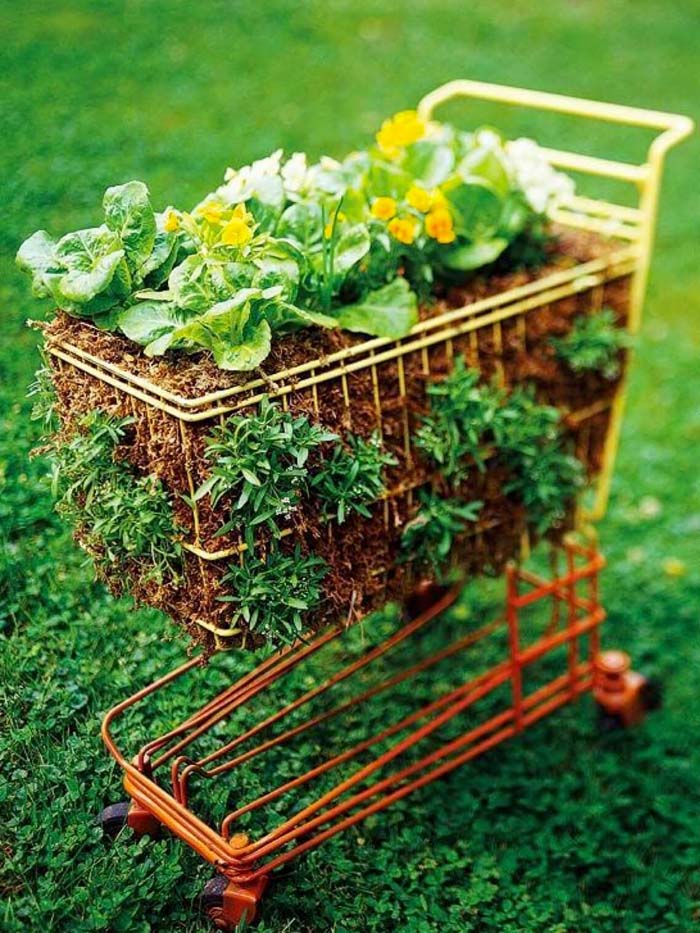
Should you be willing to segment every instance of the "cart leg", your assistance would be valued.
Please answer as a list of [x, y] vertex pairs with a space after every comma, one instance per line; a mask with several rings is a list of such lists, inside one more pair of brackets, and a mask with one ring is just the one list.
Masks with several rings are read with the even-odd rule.
[[203, 891], [202, 900], [203, 909], [216, 928], [231, 933], [236, 930], [243, 919], [248, 924], [253, 922], [257, 915], [260, 901], [268, 882], [268, 877], [264, 876], [249, 884], [242, 885], [231, 881], [223, 875], [218, 875], [207, 883]]
[[593, 695], [598, 705], [601, 728], [605, 731], [632, 726], [642, 721], [647, 713], [660, 707], [662, 698], [661, 686], [658, 682], [630, 669], [630, 657], [623, 651], [606, 651], [597, 656], [594, 663], [594, 686]]

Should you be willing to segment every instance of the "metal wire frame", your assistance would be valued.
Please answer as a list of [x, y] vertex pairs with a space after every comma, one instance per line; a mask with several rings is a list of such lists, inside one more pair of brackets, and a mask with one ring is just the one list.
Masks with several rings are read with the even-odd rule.
[[[285, 407], [294, 394], [309, 392], [316, 415], [322, 414], [318, 390], [324, 385], [339, 382], [348, 419], [352, 419], [351, 379], [369, 369], [378, 427], [382, 426], [383, 414], [379, 374], [381, 367], [395, 366], [399, 392], [405, 402], [406, 386], [405, 366], [410, 357], [420, 357], [425, 377], [431, 376], [431, 354], [443, 350], [451, 358], [456, 342], [468, 341], [467, 356], [471, 365], [479, 366], [479, 333], [489, 333], [495, 347], [502, 347], [502, 327], [514, 320], [525, 340], [527, 314], [576, 295], [587, 297], [591, 308], [599, 307], [601, 291], [609, 282], [631, 275], [632, 291], [627, 326], [632, 333], [638, 329], [652, 246], [663, 163], [667, 151], [691, 132], [693, 123], [685, 117], [470, 81], [456, 81], [437, 89], [422, 100], [417, 110], [426, 119], [431, 119], [436, 108], [454, 97], [469, 97], [661, 131], [648, 150], [646, 161], [638, 165], [549, 148], [543, 151], [553, 165], [585, 174], [631, 183], [639, 194], [636, 208], [582, 196], [572, 197], [554, 212], [553, 219], [566, 226], [593, 231], [609, 238], [612, 245], [609, 255], [546, 276], [538, 280], [427, 319], [416, 325], [404, 340], [371, 339], [317, 359], [196, 398], [187, 398], [64, 341], [49, 341], [48, 349], [58, 364], [72, 366], [105, 383], [131, 399], [174, 420], [181, 444], [190, 498], [199, 483], [191, 449], [190, 425], [222, 418], [234, 411], [245, 411], [264, 397], [279, 398]], [[601, 466], [595, 481], [596, 497], [591, 510], [581, 512], [581, 520], [598, 520], [605, 512], [618, 444], [626, 391], [624, 378], [615, 396], [589, 408], [568, 414], [568, 423], [579, 427], [579, 453], [585, 457], [594, 418], [607, 409], [609, 416]], [[201, 539], [198, 507], [195, 502], [193, 518], [194, 539], [184, 542], [184, 547], [198, 559], [203, 576], [206, 562], [242, 555], [246, 545], [240, 541], [223, 548]], [[385, 526], [389, 526], [389, 500], [412, 502], [415, 489], [399, 485], [389, 491], [383, 505]], [[199, 619], [196, 624], [213, 632], [220, 648], [233, 633]], [[403, 448], [408, 463], [412, 457], [408, 411], [403, 409]], [[503, 378], [503, 364], [496, 360], [496, 377]]]
[[[190, 672], [200, 663], [197, 657], [119, 704], [105, 717], [102, 739], [125, 773], [124, 785], [132, 798], [235, 883], [250, 883], [344, 830], [397, 801], [516, 734], [593, 687], [593, 661], [599, 651], [599, 628], [605, 617], [598, 595], [598, 575], [605, 562], [595, 546], [568, 539], [563, 547], [564, 569], [549, 579], [512, 564], [507, 571], [505, 613], [427, 657], [423, 657], [336, 705], [325, 699], [322, 711], [271, 735], [270, 730], [320, 697], [332, 695], [333, 688], [370, 666], [430, 624], [455, 600], [456, 592], [448, 592], [429, 610], [406, 623], [391, 637], [258, 722], [255, 717], [256, 700], [317, 651], [340, 636], [340, 629], [330, 629], [309, 643], [300, 643], [267, 659], [260, 666], [225, 689], [185, 721], [144, 745], [132, 762], [118, 747], [112, 735], [112, 725], [126, 710]], [[232, 773], [245, 762], [288, 744], [293, 738], [345, 713], [396, 685], [491, 638], [499, 630], [507, 635], [502, 661], [383, 729], [247, 802], [241, 801], [214, 829], [191, 809], [189, 787], [192, 776], [213, 780]], [[290, 815], [255, 839], [236, 830], [240, 818], [308, 786], [323, 775], [333, 776], [334, 786], [296, 811], [290, 803]], [[204, 755], [196, 756], [194, 744], [238, 711], [246, 710], [246, 729]], [[559, 648], [566, 649], [565, 669], [529, 693], [524, 686], [524, 675], [534, 663]], [[524, 643], [520, 613], [527, 607], [551, 599], [552, 622], [541, 635]], [[449, 723], [468, 729], [406, 763], [405, 757]], [[510, 697], [497, 712], [479, 717], [479, 702], [508, 685]], [[374, 751], [373, 757], [343, 778], [341, 768]], [[167, 777], [156, 780], [156, 774], [170, 771], [170, 790]], [[379, 754], [375, 747], [389, 745]]]

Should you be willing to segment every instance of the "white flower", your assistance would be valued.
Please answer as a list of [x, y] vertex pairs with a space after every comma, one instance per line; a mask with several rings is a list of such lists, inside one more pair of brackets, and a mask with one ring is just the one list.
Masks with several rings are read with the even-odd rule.
[[502, 138], [494, 131], [486, 128], [482, 128], [475, 133], [475, 142], [481, 147], [493, 150], [500, 150], [502, 147]]
[[265, 180], [279, 175], [283, 150], [278, 149], [268, 157], [256, 161], [237, 170], [228, 167], [224, 176], [225, 184], [217, 188], [217, 193], [225, 202], [232, 204], [247, 200]]
[[562, 199], [573, 194], [575, 187], [572, 179], [563, 173], [556, 171], [544, 158], [538, 145], [532, 140], [524, 138], [506, 142], [505, 148], [511, 175], [517, 187], [521, 189], [530, 205], [538, 213], [544, 213]]
[[281, 170], [281, 174], [286, 191], [297, 193], [301, 191], [306, 187], [308, 171], [307, 168], [306, 155], [302, 152], [295, 152], [283, 166]]

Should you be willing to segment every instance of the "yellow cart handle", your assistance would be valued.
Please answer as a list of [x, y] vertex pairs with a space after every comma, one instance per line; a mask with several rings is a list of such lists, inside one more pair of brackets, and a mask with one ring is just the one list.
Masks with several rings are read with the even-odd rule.
[[441, 86], [425, 96], [418, 105], [418, 114], [426, 120], [431, 119], [436, 108], [453, 99], [462, 97], [508, 104], [537, 110], [555, 112], [624, 125], [663, 131], [652, 143], [648, 152], [647, 163], [637, 166], [554, 150], [545, 150], [553, 164], [572, 169], [642, 183], [648, 176], [648, 169], [665, 155], [669, 149], [690, 135], [695, 127], [693, 121], [686, 116], [520, 88], [469, 80], [455, 80]]

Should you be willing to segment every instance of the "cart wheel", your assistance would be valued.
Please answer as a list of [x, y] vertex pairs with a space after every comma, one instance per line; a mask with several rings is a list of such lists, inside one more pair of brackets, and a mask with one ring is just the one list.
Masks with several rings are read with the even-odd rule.
[[660, 680], [656, 678], [647, 678], [640, 689], [640, 698], [644, 709], [648, 712], [656, 711], [662, 707], [663, 703], [663, 686]]
[[217, 875], [206, 884], [202, 894], [202, 909], [217, 929], [232, 933], [241, 929], [241, 924], [245, 924], [245, 928], [255, 920], [261, 899], [268, 882], [268, 877], [264, 876], [247, 884], [236, 884], [222, 875]]
[[99, 823], [103, 831], [104, 835], [113, 840], [126, 825], [130, 807], [130, 801], [123, 801], [108, 806], [103, 809], [99, 817]]
[[204, 888], [202, 895], [202, 909], [216, 928], [225, 931], [234, 929], [224, 917], [224, 892], [229, 882], [225, 876], [221, 875], [217, 875], [208, 881]]
[[625, 728], [624, 721], [620, 715], [608, 712], [605, 708], [599, 705], [598, 710], [597, 723], [599, 732], [603, 735], [620, 731]]
[[439, 584], [432, 580], [425, 579], [418, 583], [411, 594], [406, 599], [404, 605], [405, 612], [409, 619], [414, 619], [426, 612], [436, 603], [446, 596], [450, 588], [447, 586]]

